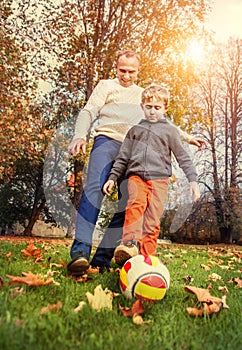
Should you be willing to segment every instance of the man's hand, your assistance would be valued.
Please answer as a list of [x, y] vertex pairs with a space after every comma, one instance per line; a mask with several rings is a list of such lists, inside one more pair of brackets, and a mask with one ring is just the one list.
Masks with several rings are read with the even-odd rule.
[[104, 194], [107, 194], [105, 195], [110, 196], [110, 193], [112, 189], [114, 186], [114, 182], [113, 180], [109, 180], [104, 184], [103, 189]]
[[190, 181], [190, 192], [191, 196], [193, 199], [193, 203], [195, 203], [200, 197], [200, 190], [197, 182], [196, 181], [192, 181], [191, 183]]
[[68, 151], [72, 156], [76, 156], [80, 151], [81, 149], [84, 155], [86, 152], [86, 141], [82, 138], [77, 138], [72, 141], [68, 147]]
[[193, 145], [197, 146], [199, 151], [205, 148], [206, 147], [206, 143], [203, 139], [197, 138], [195, 138], [195, 137], [191, 139], [189, 143], [192, 145]]

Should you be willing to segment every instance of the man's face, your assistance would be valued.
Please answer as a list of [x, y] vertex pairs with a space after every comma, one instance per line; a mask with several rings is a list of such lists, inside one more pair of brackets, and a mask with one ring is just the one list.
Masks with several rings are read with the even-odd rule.
[[164, 104], [164, 102], [158, 101], [153, 101], [147, 103], [141, 104], [141, 108], [143, 109], [146, 119], [151, 122], [154, 123], [160, 120], [163, 116], [167, 109]]
[[128, 87], [132, 85], [136, 80], [138, 75], [139, 69], [139, 63], [138, 59], [134, 56], [133, 57], [129, 57], [121, 56], [116, 64], [116, 73], [120, 84], [124, 87]]

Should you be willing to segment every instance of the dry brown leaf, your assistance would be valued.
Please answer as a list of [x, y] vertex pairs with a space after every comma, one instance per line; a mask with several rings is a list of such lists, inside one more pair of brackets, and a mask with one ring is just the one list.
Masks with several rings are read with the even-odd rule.
[[12, 280], [9, 284], [25, 284], [31, 286], [40, 286], [52, 284], [54, 281], [54, 279], [53, 278], [46, 280], [45, 280], [38, 274], [34, 275], [31, 271], [28, 271], [28, 273], [22, 272], [23, 277], [7, 275], [6, 276]]
[[99, 268], [98, 267], [96, 268], [92, 268], [90, 265], [86, 272], [87, 274], [91, 273], [89, 274], [95, 274], [99, 273]]
[[182, 279], [186, 281], [184, 282], [191, 283], [194, 281], [194, 277], [193, 279], [189, 274], [188, 276], [184, 276]]
[[92, 294], [89, 292], [86, 293], [86, 296], [91, 307], [94, 309], [99, 311], [103, 309], [104, 308], [108, 308], [106, 309], [112, 310], [112, 305], [113, 295], [112, 291], [108, 290], [107, 288], [104, 290], [103, 290], [101, 285], [99, 285], [95, 288], [94, 293], [95, 294]]
[[200, 264], [200, 267], [204, 269], [206, 271], [212, 270], [211, 269], [211, 267], [207, 265], [203, 264]]
[[42, 314], [53, 311], [56, 312], [61, 308], [62, 308], [62, 303], [63, 302], [59, 301], [55, 304], [49, 304], [45, 307], [41, 309], [40, 313]]
[[139, 299], [138, 299], [133, 303], [132, 308], [132, 314], [140, 315], [144, 313], [145, 311], [142, 301]]
[[13, 252], [11, 250], [10, 252], [4, 255], [4, 256], [8, 258], [8, 257], [12, 256]]
[[122, 312], [124, 316], [129, 317], [131, 317], [135, 315], [140, 315], [144, 313], [145, 311], [143, 304], [141, 300], [138, 299], [133, 303], [132, 308], [126, 307], [122, 307], [119, 303], [119, 308]]
[[237, 287], [242, 288], [242, 279], [238, 278], [234, 278], [230, 280], [229, 279], [228, 283], [233, 283], [237, 285]]
[[17, 288], [13, 288], [11, 291], [10, 296], [11, 299], [14, 298], [19, 295], [23, 295], [24, 293], [24, 288], [22, 287], [15, 287]]
[[42, 257], [42, 253], [41, 249], [39, 249], [36, 247], [35, 247], [33, 243], [32, 243], [28, 245], [26, 249], [22, 250], [21, 251], [24, 256], [30, 257], [34, 257], [36, 259], [41, 259]]
[[228, 295], [229, 293], [228, 288], [225, 286], [220, 286], [219, 285], [218, 290], [222, 292], [223, 295]]
[[124, 307], [119, 304], [119, 308], [122, 312], [122, 314], [126, 317], [131, 317], [132, 315], [132, 311], [130, 307]]
[[63, 261], [64, 260], [60, 260], [60, 264], [64, 267], [65, 267], [69, 264], [68, 263]]
[[209, 275], [209, 280], [216, 282], [218, 280], [222, 280], [221, 276], [215, 273], [211, 273], [213, 274]]
[[195, 287], [186, 286], [184, 287], [185, 291], [195, 294], [199, 302], [202, 302], [202, 307], [201, 309], [188, 307], [186, 309], [190, 316], [204, 316], [205, 314], [210, 315], [218, 312], [223, 308], [229, 308], [227, 304], [226, 303], [226, 298], [225, 294], [222, 298], [222, 299], [215, 297], [210, 294], [209, 290]]
[[86, 282], [93, 279], [92, 277], [88, 276], [88, 274], [82, 274], [84, 275], [74, 277], [73, 275], [73, 277], [76, 281], [77, 282], [81, 283]]
[[221, 299], [213, 296], [210, 294], [209, 290], [201, 288], [190, 286], [185, 286], [184, 288], [187, 292], [195, 294], [199, 302], [205, 302], [209, 303], [211, 302], [220, 303], [221, 301]]
[[187, 307], [186, 309], [189, 315], [192, 316], [198, 316], [200, 317], [204, 315], [204, 311], [203, 309], [199, 309], [190, 307]]

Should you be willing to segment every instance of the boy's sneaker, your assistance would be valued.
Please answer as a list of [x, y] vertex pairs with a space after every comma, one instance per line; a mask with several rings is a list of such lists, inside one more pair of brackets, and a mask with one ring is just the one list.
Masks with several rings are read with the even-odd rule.
[[86, 252], [79, 252], [79, 253], [74, 255], [71, 261], [67, 266], [68, 273], [74, 276], [79, 276], [85, 273], [89, 267], [89, 263], [88, 256], [84, 253]]
[[124, 263], [129, 259], [139, 254], [139, 250], [138, 245], [136, 241], [128, 241], [124, 243], [122, 243], [118, 246], [117, 247], [114, 252], [114, 260], [118, 265], [123, 266]]

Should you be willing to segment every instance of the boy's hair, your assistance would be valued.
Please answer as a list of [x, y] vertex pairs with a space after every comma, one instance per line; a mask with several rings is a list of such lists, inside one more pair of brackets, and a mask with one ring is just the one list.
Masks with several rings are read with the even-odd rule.
[[135, 57], [138, 61], [140, 64], [140, 58], [138, 54], [134, 51], [130, 50], [121, 50], [123, 51], [119, 51], [117, 55], [116, 62], [117, 63], [120, 58], [120, 57], [125, 56], [126, 58]]
[[167, 89], [159, 85], [155, 85], [153, 84], [149, 86], [142, 92], [141, 99], [142, 104], [155, 101], [162, 101], [164, 104], [166, 109], [167, 107], [168, 109], [169, 101], [169, 97], [170, 97], [169, 93]]

